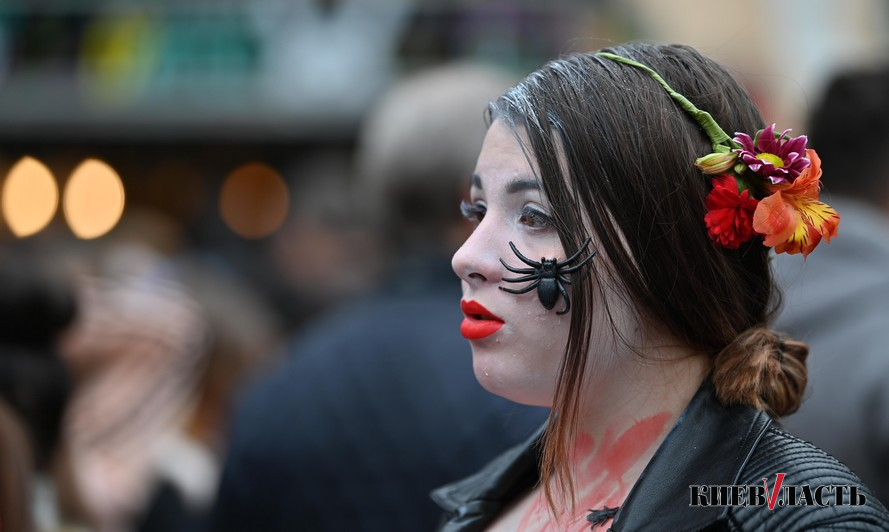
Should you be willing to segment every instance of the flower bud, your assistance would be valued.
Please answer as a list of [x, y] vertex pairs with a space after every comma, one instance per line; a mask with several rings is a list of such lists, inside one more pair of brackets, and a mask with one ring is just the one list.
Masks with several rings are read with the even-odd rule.
[[731, 151], [724, 153], [712, 153], [700, 158], [695, 161], [695, 166], [699, 168], [704, 174], [712, 175], [721, 174], [731, 169], [735, 164], [738, 157], [738, 153]]

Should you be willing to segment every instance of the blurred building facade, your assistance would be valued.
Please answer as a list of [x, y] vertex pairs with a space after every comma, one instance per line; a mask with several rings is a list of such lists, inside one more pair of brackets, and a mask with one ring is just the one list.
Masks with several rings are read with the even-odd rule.
[[[406, 0], [207, 2], [87, 1], [52, 0], [36, 3], [4, 3], [0, 8], [0, 176], [7, 176], [26, 157], [34, 160], [55, 190], [14, 192], [10, 177], [0, 177], [0, 193], [32, 216], [37, 228], [22, 236], [9, 208], [0, 217], [0, 242], [28, 241], [25, 245], [39, 247], [92, 246], [76, 238], [73, 175], [87, 161], [103, 162], [120, 180], [122, 207], [102, 231], [86, 239], [112, 240], [120, 230], [117, 221], [144, 215], [165, 219], [179, 248], [195, 251], [245, 279], [272, 301], [287, 326], [295, 327], [325, 307], [370, 287], [373, 275], [354, 279], [331, 267], [310, 266], [315, 258], [306, 246], [317, 247], [323, 260], [347, 264], [372, 259], [373, 243], [350, 214], [358, 209], [347, 200], [358, 125], [373, 102], [394, 82], [412, 71], [457, 58], [479, 59], [520, 74], [566, 49], [565, 35], [583, 35], [608, 7], [605, 3], [558, 2], [545, 6], [501, 1], [416, 3]], [[18, 198], [25, 194], [51, 196], [24, 207]], [[87, 212], [106, 204], [107, 198], [85, 198]]]

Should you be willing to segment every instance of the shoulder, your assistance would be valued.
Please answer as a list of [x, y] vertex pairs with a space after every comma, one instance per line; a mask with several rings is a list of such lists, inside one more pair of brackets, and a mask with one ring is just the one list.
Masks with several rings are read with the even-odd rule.
[[734, 506], [728, 516], [729, 522], [739, 529], [785, 529], [789, 526], [795, 530], [838, 527], [849, 530], [889, 530], [889, 513], [856, 475], [840, 462], [821, 449], [772, 425], [763, 434], [740, 473], [737, 484], [764, 487], [768, 498], [780, 481], [781, 486], [774, 509], [770, 510], [767, 505]]
[[[843, 464], [820, 448], [787, 432], [773, 423], [764, 433], [751, 455], [749, 460], [741, 473], [741, 480], [755, 480], [761, 482], [764, 476], [773, 476], [777, 473], [785, 473], [785, 479], [806, 483], [824, 480], [847, 483], [860, 483], [860, 479]], [[775, 469], [780, 467], [781, 471]]]

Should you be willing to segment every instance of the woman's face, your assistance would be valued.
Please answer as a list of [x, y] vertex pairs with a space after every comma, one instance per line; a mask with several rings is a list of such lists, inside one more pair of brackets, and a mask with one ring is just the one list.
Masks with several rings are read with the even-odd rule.
[[551, 406], [560, 360], [565, 350], [569, 330], [570, 316], [557, 314], [565, 305], [561, 296], [552, 310], [545, 309], [538, 298], [537, 289], [518, 295], [501, 291], [499, 287], [519, 289], [530, 283], [507, 283], [502, 279], [521, 277], [502, 266], [500, 258], [512, 267], [527, 268], [510, 249], [511, 241], [523, 255], [534, 261], [555, 258], [561, 261], [566, 258], [556, 231], [551, 222], [551, 211], [537, 178], [512, 130], [499, 119], [488, 130], [471, 183], [470, 202], [464, 206], [464, 213], [477, 224], [474, 231], [453, 257], [452, 267], [462, 281], [464, 319], [460, 330], [472, 345], [474, 371], [479, 382], [489, 391], [520, 403]]

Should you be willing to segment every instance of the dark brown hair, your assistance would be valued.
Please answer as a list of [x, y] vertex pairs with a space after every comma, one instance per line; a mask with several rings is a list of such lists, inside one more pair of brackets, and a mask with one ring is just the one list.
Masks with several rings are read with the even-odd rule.
[[[711, 355], [712, 376], [719, 399], [725, 404], [750, 404], [779, 417], [796, 409], [806, 382], [806, 344], [783, 340], [767, 329], [779, 301], [771, 278], [767, 248], [757, 238], [735, 250], [720, 249], [709, 240], [704, 220], [710, 181], [692, 163], [712, 150], [707, 135], [647, 72], [585, 52], [551, 62], [529, 76], [491, 105], [491, 119], [501, 119], [528, 138], [527, 152], [538, 164], [543, 189], [550, 203], [561, 242], [566, 251], [579, 249], [587, 235], [580, 228], [591, 226], [599, 241], [598, 252], [609, 260], [597, 262], [590, 275], [574, 275], [572, 289], [573, 306], [567, 349], [562, 361], [542, 456], [541, 479], [553, 478], [561, 492], [574, 496], [568, 459], [575, 428], [595, 305], [604, 310], [616, 332], [602, 287], [616, 286], [634, 302], [638, 319], [659, 324], [684, 344]], [[765, 125], [749, 95], [726, 70], [688, 46], [632, 44], [605, 50], [648, 65], [699, 108], [708, 111], [726, 132], [755, 132]], [[551, 508], [555, 508], [549, 481], [543, 484]]]

